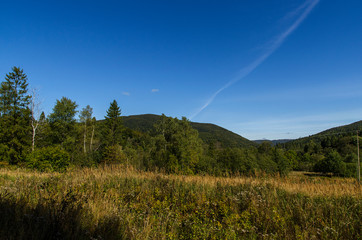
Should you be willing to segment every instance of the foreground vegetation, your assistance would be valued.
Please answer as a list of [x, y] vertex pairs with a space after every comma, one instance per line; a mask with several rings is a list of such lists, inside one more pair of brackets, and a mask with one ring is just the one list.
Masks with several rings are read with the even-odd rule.
[[0, 235], [4, 239], [361, 239], [361, 187], [353, 179], [335, 178], [307, 177], [301, 174], [292, 174], [288, 177], [269, 177], [265, 176], [228, 178], [207, 176], [187, 176], [150, 172], [142, 172], [123, 165], [115, 165], [96, 168], [76, 168], [63, 173], [44, 173], [21, 169], [12, 170], [0, 168]]
[[[214, 139], [225, 139], [224, 130], [211, 133], [208, 127], [202, 129], [203, 139], [199, 138], [199, 133], [186, 118], [178, 119], [162, 115], [146, 133], [123, 126], [120, 107], [115, 99], [110, 105], [104, 120], [97, 121], [93, 116], [93, 110], [89, 105], [81, 110], [77, 120], [78, 104], [65, 97], [57, 100], [52, 112], [47, 116], [39, 111], [39, 103], [35, 93], [28, 94], [27, 77], [20, 68], [14, 67], [1, 83], [0, 90], [0, 238], [5, 239], [317, 239], [361, 239], [361, 187], [350, 177], [357, 175], [354, 135], [327, 137], [318, 142], [293, 143], [275, 147], [267, 143], [247, 145], [243, 148], [226, 146]], [[317, 171], [334, 178], [322, 177], [307, 177], [302, 174], [287, 174], [292, 170]]]

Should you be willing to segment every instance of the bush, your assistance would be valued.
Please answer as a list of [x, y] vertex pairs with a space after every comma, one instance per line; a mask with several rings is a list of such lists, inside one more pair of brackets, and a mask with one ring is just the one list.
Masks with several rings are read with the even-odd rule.
[[102, 162], [106, 164], [115, 163], [125, 163], [127, 159], [127, 157], [124, 152], [121, 145], [113, 145], [105, 148], [105, 151], [103, 156], [103, 160]]
[[65, 171], [68, 166], [70, 161], [70, 157], [68, 153], [64, 150], [59, 147], [55, 146], [57, 147], [47, 147], [35, 150], [35, 151], [30, 154], [27, 158], [27, 165], [28, 167], [42, 171], [57, 171], [61, 172]]
[[338, 152], [333, 150], [334, 151], [329, 152], [325, 158], [317, 162], [314, 167], [314, 171], [325, 173], [332, 173], [339, 176], [344, 176], [346, 171], [346, 164], [343, 162], [341, 157]]

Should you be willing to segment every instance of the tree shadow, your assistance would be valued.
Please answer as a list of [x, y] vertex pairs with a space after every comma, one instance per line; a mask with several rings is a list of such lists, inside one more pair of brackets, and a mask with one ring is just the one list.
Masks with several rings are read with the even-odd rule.
[[108, 218], [102, 219], [96, 224], [92, 224], [93, 217], [86, 210], [82, 208], [82, 204], [73, 197], [68, 194], [60, 203], [53, 200], [48, 200], [43, 202], [39, 202], [35, 207], [30, 207], [27, 200], [24, 199], [16, 201], [8, 197], [0, 196], [0, 239], [64, 239], [123, 239], [123, 230], [120, 218]]

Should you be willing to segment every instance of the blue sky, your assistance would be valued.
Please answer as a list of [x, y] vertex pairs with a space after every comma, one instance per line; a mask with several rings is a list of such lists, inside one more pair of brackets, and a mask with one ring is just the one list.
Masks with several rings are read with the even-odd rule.
[[138, 1], [11, 1], [1, 0], [0, 5], [0, 72], [2, 80], [13, 66], [20, 66], [28, 76], [31, 87], [39, 89], [44, 112], [50, 113], [57, 99], [65, 96], [77, 102], [80, 110], [88, 104], [94, 109], [94, 115], [99, 119], [103, 118], [111, 101], [115, 98], [121, 107], [123, 115], [154, 113], [177, 117], [186, 116], [193, 121], [214, 123], [250, 139], [261, 139], [296, 138], [313, 134], [329, 128], [362, 120], [362, 1], [297, 0], [191, 1]]

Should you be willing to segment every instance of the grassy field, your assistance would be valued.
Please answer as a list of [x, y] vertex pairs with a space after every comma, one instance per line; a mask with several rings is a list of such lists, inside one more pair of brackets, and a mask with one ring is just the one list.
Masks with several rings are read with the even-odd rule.
[[43, 173], [21, 169], [14, 170], [0, 169], [0, 239], [7, 239], [361, 239], [361, 187], [352, 179], [317, 177], [308, 177], [300, 173], [293, 173], [286, 178], [269, 176], [220, 178], [208, 176], [191, 176], [169, 175], [151, 172], [141, 172], [120, 165], [94, 169], [88, 168], [71, 170], [66, 173]]

